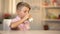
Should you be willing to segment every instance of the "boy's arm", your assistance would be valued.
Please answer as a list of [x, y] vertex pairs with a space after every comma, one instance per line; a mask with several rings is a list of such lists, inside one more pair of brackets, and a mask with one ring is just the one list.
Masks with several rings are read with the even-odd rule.
[[15, 28], [22, 23], [29, 18], [29, 14], [28, 13], [25, 17], [20, 20], [13, 23], [11, 23], [10, 27], [13, 28]]

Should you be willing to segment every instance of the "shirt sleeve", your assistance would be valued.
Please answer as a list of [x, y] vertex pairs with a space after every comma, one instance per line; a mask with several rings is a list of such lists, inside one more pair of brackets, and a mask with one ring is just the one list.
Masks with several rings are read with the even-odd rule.
[[21, 20], [17, 17], [13, 19], [11, 19], [11, 21], [10, 26], [13, 22], [14, 23], [19, 20]]
[[17, 18], [13, 19], [12, 18], [11, 22], [15, 22], [19, 20], [15, 19]]
[[18, 17], [15, 18], [11, 20], [11, 22], [15, 22], [21, 19]]

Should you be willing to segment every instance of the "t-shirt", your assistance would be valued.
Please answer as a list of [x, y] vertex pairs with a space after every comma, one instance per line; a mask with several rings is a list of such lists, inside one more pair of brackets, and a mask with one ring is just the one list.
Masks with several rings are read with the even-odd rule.
[[[29, 20], [27, 20], [22, 23], [23, 24], [18, 25], [18, 29], [19, 28], [23, 30], [29, 30], [30, 29], [30, 25]], [[18, 21], [22, 19], [18, 16], [15, 17], [15, 18], [11, 20], [11, 23], [16, 23], [14, 22]]]

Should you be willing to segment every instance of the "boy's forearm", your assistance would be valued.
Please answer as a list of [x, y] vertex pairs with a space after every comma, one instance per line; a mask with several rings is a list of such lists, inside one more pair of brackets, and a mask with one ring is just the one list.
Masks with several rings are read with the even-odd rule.
[[20, 20], [14, 23], [12, 23], [10, 27], [13, 28], [17, 27], [19, 25], [29, 18], [29, 14], [28, 14]]
[[15, 28], [19, 25], [25, 21], [25, 19], [22, 19], [14, 23], [11, 23], [10, 27], [13, 28]]

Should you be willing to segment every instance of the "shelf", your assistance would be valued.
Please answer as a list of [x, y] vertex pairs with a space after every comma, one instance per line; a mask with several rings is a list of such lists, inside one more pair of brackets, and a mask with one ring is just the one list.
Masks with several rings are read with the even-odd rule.
[[43, 8], [60, 8], [60, 6], [54, 7], [56, 6], [43, 6]]
[[60, 21], [60, 19], [44, 19], [44, 21]]
[[51, 23], [60, 24], [60, 18], [59, 20], [57, 19], [46, 19], [45, 18], [44, 23]]

